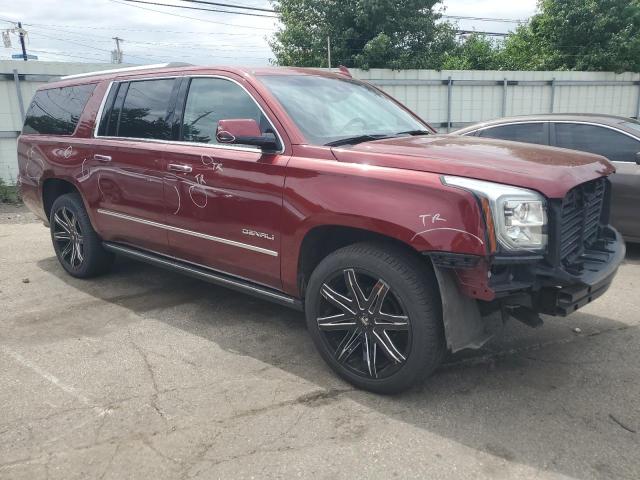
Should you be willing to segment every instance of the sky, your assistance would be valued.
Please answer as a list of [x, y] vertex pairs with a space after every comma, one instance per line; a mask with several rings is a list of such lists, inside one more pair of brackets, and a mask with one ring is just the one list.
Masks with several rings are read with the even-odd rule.
[[[8, 21], [22, 21], [27, 34], [27, 51], [43, 60], [77, 62], [111, 63], [111, 52], [115, 47], [114, 36], [123, 39], [124, 62], [142, 64], [176, 61], [198, 64], [219, 64], [268, 65], [272, 55], [267, 40], [277, 28], [277, 21], [271, 18], [170, 8], [141, 3], [131, 3], [121, 0], [0, 0], [0, 30], [13, 27]], [[444, 15], [525, 20], [535, 12], [537, 0], [443, 0]], [[451, 20], [457, 22], [460, 29], [490, 32], [506, 32], [516, 27], [517, 23], [476, 20]], [[0, 42], [0, 60], [21, 52], [18, 36], [11, 35], [11, 48], [5, 48]], [[271, 8], [269, 0], [217, 0], [217, 2], [265, 8]], [[144, 0], [142, 1], [190, 5], [195, 7], [222, 8], [170, 0]]]

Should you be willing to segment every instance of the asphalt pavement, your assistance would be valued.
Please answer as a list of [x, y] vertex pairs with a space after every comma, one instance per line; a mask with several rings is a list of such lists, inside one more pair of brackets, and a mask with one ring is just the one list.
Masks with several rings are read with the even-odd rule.
[[261, 300], [121, 258], [110, 275], [87, 281], [66, 276], [55, 257], [47, 230], [22, 209], [0, 209], [0, 479], [134, 479], [287, 478], [556, 479], [640, 479], [640, 247], [629, 246], [627, 259], [608, 294], [568, 318], [546, 318], [544, 327], [535, 330], [513, 321], [482, 350], [449, 357], [444, 366], [422, 386], [398, 396], [381, 396], [355, 390], [333, 374], [317, 354], [307, 334], [302, 314]]

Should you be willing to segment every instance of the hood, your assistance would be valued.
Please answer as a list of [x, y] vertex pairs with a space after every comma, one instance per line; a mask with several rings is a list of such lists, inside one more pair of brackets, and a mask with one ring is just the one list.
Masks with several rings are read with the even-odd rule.
[[347, 147], [336, 147], [332, 149], [336, 159], [340, 161], [466, 177], [533, 189], [540, 192], [549, 198], [562, 198], [572, 187], [590, 180], [613, 173], [615, 169], [609, 161], [601, 156], [570, 150], [530, 144], [465, 136], [447, 135], [428, 135], [426, 136], [402, 137], [366, 142]]

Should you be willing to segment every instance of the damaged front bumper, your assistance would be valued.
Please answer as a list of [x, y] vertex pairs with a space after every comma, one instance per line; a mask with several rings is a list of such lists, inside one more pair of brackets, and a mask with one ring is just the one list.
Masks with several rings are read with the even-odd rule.
[[606, 292], [626, 254], [625, 244], [620, 234], [613, 227], [604, 228], [597, 244], [586, 250], [569, 264], [552, 266], [543, 260], [530, 265], [528, 275], [520, 278], [520, 282], [528, 280], [530, 284], [526, 290], [531, 300], [523, 305], [519, 300], [521, 289], [509, 289], [509, 283], [498, 285], [501, 295], [497, 300], [503, 305], [509, 306], [515, 303], [530, 308], [533, 312], [557, 316], [566, 316], [594, 300]]
[[480, 348], [492, 335], [492, 324], [486, 320], [492, 313], [500, 312], [502, 320], [513, 317], [531, 326], [541, 325], [540, 314], [566, 316], [596, 299], [607, 291], [626, 253], [625, 244], [620, 234], [609, 225], [602, 229], [598, 242], [570, 262], [551, 264], [544, 256], [496, 256], [491, 259], [454, 254], [430, 253], [441, 293], [444, 325], [449, 350], [454, 352], [467, 348]]

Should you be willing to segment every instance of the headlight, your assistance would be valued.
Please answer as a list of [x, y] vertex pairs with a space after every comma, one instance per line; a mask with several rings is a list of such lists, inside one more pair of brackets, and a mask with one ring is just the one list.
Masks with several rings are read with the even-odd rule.
[[442, 181], [447, 185], [460, 187], [473, 192], [488, 204], [490, 211], [491, 219], [487, 218], [487, 223], [493, 223], [497, 240], [508, 251], [530, 250], [541, 250], [545, 248], [547, 243], [547, 238], [545, 227], [547, 223], [546, 206], [544, 197], [534, 191], [496, 183], [477, 180], [462, 177], [444, 176]]

